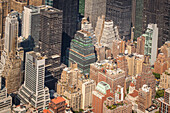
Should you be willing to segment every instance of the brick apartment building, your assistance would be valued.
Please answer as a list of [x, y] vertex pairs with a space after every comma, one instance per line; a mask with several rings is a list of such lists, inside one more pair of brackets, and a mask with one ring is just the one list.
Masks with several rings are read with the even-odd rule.
[[96, 113], [103, 113], [103, 103], [106, 99], [108, 97], [113, 97], [113, 94], [109, 85], [110, 84], [105, 83], [107, 82], [102, 81], [98, 83], [96, 87], [96, 89], [97, 90], [93, 91], [93, 98], [92, 102], [93, 112]]
[[118, 68], [117, 67], [112, 60], [104, 60], [98, 63], [99, 62], [97, 62], [90, 65], [90, 77], [91, 79], [96, 81], [96, 84], [102, 81], [104, 81], [109, 84], [113, 92], [115, 90], [117, 85], [119, 85], [123, 87], [124, 86], [125, 78], [125, 73], [122, 69]]

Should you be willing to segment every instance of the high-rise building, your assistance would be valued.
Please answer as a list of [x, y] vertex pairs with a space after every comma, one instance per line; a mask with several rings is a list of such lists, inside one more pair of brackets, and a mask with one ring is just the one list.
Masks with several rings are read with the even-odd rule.
[[134, 76], [139, 75], [142, 73], [142, 67], [144, 60], [144, 56], [142, 55], [133, 54], [126, 56], [126, 57], [128, 65], [128, 75]]
[[152, 104], [152, 89], [145, 84], [142, 86], [143, 87], [139, 89], [139, 93], [138, 96], [139, 94], [138, 101], [138, 110], [144, 112], [145, 112], [145, 109], [149, 108]]
[[58, 81], [57, 86], [57, 93], [60, 95], [64, 95], [65, 90], [70, 89], [67, 87], [71, 86], [73, 87], [73, 86], [77, 88], [73, 90], [77, 90], [78, 86], [78, 78], [82, 76], [81, 71], [78, 69], [77, 64], [71, 63], [70, 67], [67, 68], [67, 67], [63, 69], [63, 71], [61, 75], [61, 79]]
[[145, 55], [149, 55], [150, 57], [150, 64], [153, 65], [154, 65], [155, 60], [156, 62], [157, 53], [158, 49], [157, 51], [158, 45], [157, 47], [158, 43], [158, 29], [157, 24], [149, 24], [145, 33], [146, 34], [141, 35], [145, 37], [145, 48], [144, 53]]
[[81, 110], [81, 102], [82, 94], [81, 92], [82, 86], [78, 84], [78, 79], [81, 78], [82, 75], [80, 70], [78, 69], [77, 64], [73, 63], [72, 63], [70, 67], [68, 68], [63, 69], [63, 71], [61, 77], [61, 81], [60, 79], [57, 85], [57, 93], [60, 95], [62, 95], [70, 107], [75, 111], [79, 111], [80, 108]]
[[8, 15], [6, 18], [5, 25], [5, 35], [4, 39], [5, 37], [4, 48], [5, 53], [6, 51], [7, 56], [8, 56], [10, 52], [14, 52], [15, 53], [18, 46], [16, 45], [18, 44], [17, 41], [19, 33], [19, 20], [18, 22], [19, 16], [18, 12], [14, 11], [9, 14]]
[[170, 88], [169, 88], [165, 90], [164, 93], [164, 100], [163, 98], [159, 98], [160, 104], [159, 112], [162, 113], [169, 113], [170, 111]]
[[112, 91], [116, 90], [117, 85], [119, 85], [123, 87], [124, 87], [125, 79], [125, 72], [121, 69], [116, 67], [118, 66], [113, 62], [115, 61], [109, 60], [103, 60], [103, 61], [92, 63], [90, 66], [90, 78], [95, 81], [96, 81], [96, 84], [102, 81], [103, 81], [109, 84]]
[[121, 54], [125, 53], [125, 41], [121, 40], [113, 40], [112, 54], [114, 58], [118, 57], [119, 54]]
[[[1, 0], [0, 3], [0, 37], [3, 38], [5, 33], [5, 24], [6, 16], [7, 16], [9, 11], [8, 6], [9, 4], [7, 0]], [[3, 43], [2, 42], [2, 44], [3, 44]]]
[[93, 30], [96, 26], [96, 23], [98, 19], [98, 17], [106, 14], [106, 0], [85, 0], [85, 17], [87, 17], [90, 21], [92, 24]]
[[131, 0], [105, 0], [107, 1], [106, 4], [106, 19], [108, 20], [112, 20], [117, 27], [118, 25], [119, 29], [120, 36], [122, 39], [124, 35], [126, 37], [128, 38], [130, 37], [131, 21], [131, 6], [132, 8], [131, 4], [132, 6]]
[[66, 53], [66, 51], [69, 46], [70, 48], [70, 44], [71, 40], [74, 36], [77, 30], [78, 18], [79, 0], [54, 0], [53, 3], [54, 8], [56, 8], [63, 11], [62, 30], [63, 30], [62, 39], [62, 59], [60, 59], [64, 62], [66, 58], [65, 59]]
[[117, 67], [125, 71], [125, 75], [127, 78], [128, 74], [128, 63], [125, 55], [118, 55], [116, 59], [117, 65]]
[[34, 40], [34, 44], [36, 48], [37, 49], [38, 49], [39, 43], [39, 39], [40, 35], [39, 37], [40, 27], [40, 8], [35, 6], [27, 6], [25, 7], [24, 8], [22, 22], [22, 37], [25, 37], [23, 38], [28, 39], [28, 37], [30, 37]]
[[156, 85], [155, 78], [153, 74], [152, 75], [152, 71], [150, 67], [149, 60], [149, 56], [145, 56], [144, 61], [142, 65], [142, 72], [136, 79], [136, 89], [139, 90], [139, 88], [140, 88], [145, 84], [149, 86], [152, 90], [152, 98], [155, 98], [156, 92], [156, 88], [155, 90]]
[[143, 55], [144, 55], [145, 45], [145, 37], [143, 36], [139, 37], [137, 39], [137, 44], [136, 53]]
[[96, 113], [103, 113], [103, 104], [105, 100], [109, 97], [113, 97], [113, 94], [109, 84], [108, 84], [105, 82], [102, 81], [97, 84], [96, 89], [97, 90], [93, 91], [93, 98], [92, 102], [93, 112]]
[[161, 74], [160, 78], [160, 82], [159, 87], [162, 88], [166, 89], [170, 87], [170, 68], [168, 69], [163, 73]]
[[170, 68], [170, 41], [169, 41], [165, 42], [166, 43], [162, 46], [161, 47], [161, 51], [165, 56], [166, 61], [168, 61], [168, 68]]
[[19, 90], [18, 95], [18, 96], [20, 100], [23, 104], [29, 104], [33, 106], [35, 108], [40, 112], [41, 112], [47, 107], [48, 107], [50, 100], [49, 90], [48, 88], [44, 86], [45, 82], [44, 80], [45, 76], [45, 58], [40, 55], [42, 54], [32, 51], [31, 52], [27, 52], [26, 55], [25, 73], [25, 79], [24, 83]]
[[71, 46], [69, 50], [69, 66], [72, 63], [76, 63], [78, 64], [78, 68], [85, 74], [90, 72], [90, 64], [95, 62], [96, 58], [95, 59], [94, 46], [92, 43], [91, 33], [88, 32], [83, 30], [79, 30], [81, 31], [77, 31], [77, 33], [75, 35], [74, 39], [72, 39], [71, 44]]
[[40, 38], [39, 40], [40, 46], [39, 50], [42, 55], [46, 57], [46, 64], [45, 62], [46, 68], [46, 84], [50, 89], [54, 89], [55, 83], [57, 81], [55, 80], [60, 78], [60, 73], [61, 75], [62, 69], [66, 66], [63, 64], [61, 64], [61, 55], [62, 37], [62, 23], [63, 15], [62, 11], [57, 9], [50, 6], [41, 6], [40, 9], [41, 9], [40, 16]]
[[95, 90], [96, 84], [94, 80], [89, 80], [91, 79], [88, 80], [82, 84], [82, 109], [84, 109], [84, 110], [89, 108], [89, 106], [92, 106], [92, 92]]
[[0, 75], [0, 112], [3, 113], [11, 113], [12, 99], [12, 97], [7, 95], [7, 90], [2, 84], [2, 78]]
[[6, 16], [7, 16], [9, 11], [9, 7], [7, 6], [9, 6], [9, 2], [6, 0], [1, 0], [0, 3], [0, 39], [1, 37], [0, 42], [0, 55], [1, 55], [4, 48], [4, 42], [5, 28], [5, 24]]
[[18, 41], [17, 43], [18, 37], [19, 23], [18, 19], [19, 19], [18, 15], [19, 16], [18, 12], [14, 11], [13, 11], [6, 17], [5, 28], [5, 42], [4, 49], [3, 53], [1, 57], [2, 75], [5, 79], [5, 85], [9, 94], [17, 91], [20, 87], [22, 83], [23, 76], [22, 75], [22, 59], [20, 55], [19, 56], [20, 52], [18, 50], [17, 52], [18, 46]]
[[133, 0], [133, 2], [132, 6], [134, 7], [132, 13], [134, 14], [131, 14], [135, 17], [132, 22], [135, 27], [135, 37], [137, 37], [141, 36], [143, 32], [147, 29], [147, 25], [151, 23], [153, 23], [157, 24], [159, 29], [158, 47], [161, 47], [166, 41], [170, 40], [169, 35], [170, 31], [169, 26], [169, 17], [170, 19], [169, 13], [167, 9], [170, 9], [169, 0], [137, 0]]

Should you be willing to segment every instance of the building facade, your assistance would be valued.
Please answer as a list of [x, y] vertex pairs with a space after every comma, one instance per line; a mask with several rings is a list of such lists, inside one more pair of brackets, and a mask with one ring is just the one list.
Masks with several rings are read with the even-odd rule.
[[168, 69], [168, 65], [169, 65], [167, 60], [166, 59], [164, 54], [163, 53], [159, 53], [155, 63], [154, 64], [154, 68], [153, 72], [155, 73], [162, 74], [164, 72], [166, 72], [164, 71]]
[[55, 97], [57, 98], [52, 99], [50, 103], [49, 104], [49, 108], [52, 112], [53, 110], [53, 113], [64, 113], [66, 108], [66, 102], [64, 98], [60, 97]]
[[85, 109], [83, 110], [90, 108], [88, 107], [92, 106], [92, 92], [95, 90], [96, 84], [94, 80], [89, 80], [85, 82], [82, 84], [82, 109]]
[[62, 30], [62, 58], [62, 62], [65, 62], [66, 56], [66, 51], [69, 46], [70, 48], [70, 43], [72, 38], [73, 39], [76, 32], [78, 28], [78, 20], [79, 4], [79, 0], [54, 0], [53, 3], [53, 7], [63, 11], [63, 15]]
[[111, 90], [110, 85], [105, 82], [102, 81], [98, 83], [96, 87], [96, 89], [97, 90], [93, 91], [93, 97], [92, 104], [93, 112], [96, 113], [103, 113], [103, 104], [107, 97], [113, 97], [113, 94]]
[[132, 6], [131, 0], [121, 1], [123, 0], [107, 0], [106, 7], [106, 19], [109, 20], [113, 20], [116, 26], [119, 26], [119, 30], [120, 36], [122, 39], [124, 35], [126, 37], [128, 38], [130, 37], [131, 21], [131, 6], [132, 8], [131, 4]]
[[145, 55], [149, 55], [150, 57], [150, 64], [153, 65], [154, 65], [154, 63], [156, 60], [157, 55], [158, 41], [158, 29], [157, 24], [149, 24], [145, 33], [146, 34], [141, 35], [145, 37], [145, 48], [144, 53]]
[[139, 89], [139, 92], [138, 96], [139, 94], [138, 101], [138, 110], [144, 112], [146, 112], [144, 111], [152, 105], [152, 89], [145, 84], [146, 85], [141, 86], [143, 87]]
[[22, 37], [25, 37], [23, 38], [28, 39], [30, 36], [34, 41], [34, 45], [37, 50], [39, 46], [39, 39], [40, 35], [39, 37], [40, 27], [40, 8], [39, 8], [35, 6], [27, 6], [26, 7], [25, 6], [23, 11], [22, 26]]
[[69, 50], [69, 66], [72, 63], [76, 63], [78, 64], [78, 68], [85, 74], [90, 72], [90, 64], [95, 62], [96, 58], [95, 59], [94, 46], [92, 43], [92, 41], [91, 34], [89, 32], [81, 30], [82, 31], [77, 31], [76, 35], [75, 36], [73, 40], [72, 38], [71, 45], [71, 46]]
[[137, 40], [137, 46], [136, 53], [143, 55], [144, 55], [145, 45], [145, 37], [141, 36], [142, 37], [138, 37]]
[[161, 0], [163, 1], [158, 0], [154, 1], [155, 0], [133, 0], [133, 2], [132, 6], [134, 7], [132, 13], [134, 14], [131, 14], [135, 17], [132, 22], [135, 26], [135, 37], [137, 37], [141, 36], [143, 32], [147, 29], [147, 25], [151, 23], [156, 23], [158, 26], [159, 30], [158, 46], [161, 47], [165, 42], [169, 40], [169, 31], [170, 33], [169, 24], [169, 17], [168, 10], [170, 6], [169, 4], [169, 0]]
[[26, 57], [25, 74], [25, 79], [24, 83], [19, 90], [18, 95], [18, 96], [20, 100], [23, 104], [29, 104], [33, 106], [35, 108], [40, 112], [42, 112], [47, 106], [47, 109], [50, 101], [49, 89], [48, 88], [44, 86], [45, 82], [44, 77], [45, 79], [45, 58], [40, 55], [42, 54], [32, 51], [26, 53]]
[[5, 79], [5, 85], [7, 89], [8, 94], [15, 92], [19, 89], [23, 81], [22, 68], [22, 60], [23, 58], [19, 54], [22, 52], [17, 51], [18, 47], [18, 39], [19, 23], [18, 19], [19, 19], [18, 15], [19, 16], [18, 12], [14, 11], [13, 11], [6, 17], [5, 28], [5, 38], [4, 49], [3, 53], [1, 57], [2, 75]]
[[106, 14], [106, 0], [86, 0], [85, 3], [85, 17], [88, 18], [89, 18], [89, 19], [92, 24], [93, 30], [96, 26], [96, 24], [98, 17]]
[[40, 37], [39, 42], [40, 46], [39, 50], [42, 55], [46, 57], [46, 64], [45, 62], [46, 68], [46, 77], [45, 82], [46, 80], [46, 84], [50, 89], [54, 89], [55, 83], [60, 77], [62, 70], [65, 66], [64, 64], [61, 64], [61, 58], [62, 34], [62, 27], [63, 13], [61, 10], [54, 8], [50, 6], [43, 6], [39, 8], [41, 9], [40, 16]]
[[160, 77], [160, 82], [159, 87], [162, 88], [166, 89], [170, 87], [170, 67], [169, 69], [162, 73]]

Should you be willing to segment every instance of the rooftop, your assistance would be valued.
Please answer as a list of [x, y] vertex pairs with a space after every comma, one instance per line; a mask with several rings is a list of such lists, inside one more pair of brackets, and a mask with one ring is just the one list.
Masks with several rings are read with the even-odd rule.
[[62, 97], [58, 96], [58, 97], [51, 100], [53, 103], [57, 104], [65, 101], [66, 100]]
[[38, 52], [31, 51], [26, 53], [29, 54], [36, 59], [39, 60], [45, 59], [45, 57], [42, 57], [40, 53]]
[[142, 86], [142, 90], [146, 92], [149, 92], [150, 88], [151, 87], [147, 87], [149, 86], [145, 84]]
[[134, 93], [128, 94], [133, 97], [137, 97], [138, 96], [138, 92], [139, 91], [135, 90], [132, 92]]
[[103, 81], [102, 81], [98, 83], [96, 89], [97, 90], [103, 94], [106, 94], [106, 91], [110, 89], [111, 89], [110, 86], [110, 85]]

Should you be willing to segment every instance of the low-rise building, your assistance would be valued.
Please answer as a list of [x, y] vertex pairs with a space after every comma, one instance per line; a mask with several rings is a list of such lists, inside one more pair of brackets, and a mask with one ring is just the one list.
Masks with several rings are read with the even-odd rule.
[[96, 113], [103, 113], [103, 104], [107, 97], [113, 97], [113, 94], [111, 90], [110, 85], [103, 81], [102, 81], [98, 83], [96, 87], [96, 89], [97, 90], [93, 91], [93, 97], [92, 104], [93, 112]]
[[104, 100], [103, 107], [103, 113], [131, 113], [132, 111], [132, 103], [126, 100], [118, 103], [114, 103], [114, 99], [112, 97], [108, 97], [106, 100], [105, 102]]
[[52, 99], [50, 103], [49, 104], [49, 108], [52, 112], [53, 113], [64, 113], [64, 112], [66, 108], [66, 100], [62, 97], [58, 96], [57, 98]]

